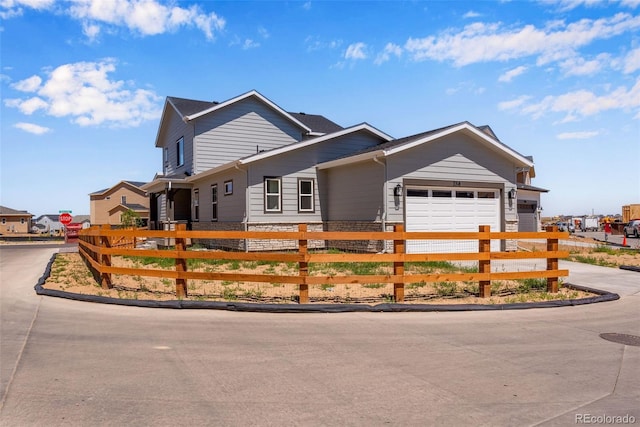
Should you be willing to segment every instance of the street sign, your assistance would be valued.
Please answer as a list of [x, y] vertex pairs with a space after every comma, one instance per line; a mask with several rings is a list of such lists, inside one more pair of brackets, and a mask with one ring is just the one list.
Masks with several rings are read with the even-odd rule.
[[59, 215], [59, 220], [64, 226], [68, 225], [72, 222], [73, 218], [72, 215], [66, 212], [65, 212]]

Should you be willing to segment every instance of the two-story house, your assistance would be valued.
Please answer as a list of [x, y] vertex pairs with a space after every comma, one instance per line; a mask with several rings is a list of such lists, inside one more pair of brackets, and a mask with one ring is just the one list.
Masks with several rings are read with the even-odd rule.
[[0, 206], [0, 234], [28, 233], [31, 232], [31, 222], [34, 215], [26, 211], [13, 209], [8, 207]]
[[138, 214], [141, 220], [146, 224], [149, 217], [149, 199], [146, 192], [142, 187], [147, 183], [132, 181], [121, 181], [111, 187], [94, 192], [90, 194], [90, 223], [93, 225], [116, 225], [121, 224], [121, 217], [124, 212], [131, 210]]
[[[477, 231], [479, 225], [490, 225], [493, 230], [518, 231], [518, 173], [534, 168], [532, 159], [522, 155], [500, 141], [488, 126], [477, 127], [465, 122], [407, 137], [397, 139], [366, 123], [344, 128], [321, 116], [286, 111], [255, 90], [220, 103], [188, 100], [170, 97], [166, 100], [155, 143], [163, 152], [163, 172], [143, 187], [150, 195], [150, 225], [157, 228], [169, 227], [178, 222], [188, 223], [192, 229], [215, 230], [294, 230], [299, 223], [307, 223], [310, 230], [388, 230], [396, 224], [403, 224], [408, 231]], [[434, 250], [431, 242], [414, 242], [409, 251]], [[238, 242], [238, 249], [253, 249]]]

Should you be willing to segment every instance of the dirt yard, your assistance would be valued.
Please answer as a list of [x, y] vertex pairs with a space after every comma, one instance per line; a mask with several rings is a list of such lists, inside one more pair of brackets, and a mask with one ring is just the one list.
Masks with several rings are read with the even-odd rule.
[[[491, 298], [478, 298], [478, 283], [464, 282], [411, 283], [405, 286], [405, 303], [453, 304], [497, 304], [586, 298], [594, 294], [563, 287], [558, 294], [547, 293], [545, 279], [530, 279], [515, 281], [493, 281]], [[112, 280], [114, 285], [113, 289], [103, 289], [95, 280], [77, 253], [58, 254], [44, 287], [74, 293], [98, 295], [124, 299], [153, 300], [175, 300], [175, 283], [173, 279], [136, 276], [113, 275]], [[278, 283], [257, 283], [218, 281], [188, 280], [188, 300], [253, 302], [268, 303], [295, 303], [298, 295], [297, 285]], [[393, 284], [337, 284], [311, 286], [309, 291], [311, 303], [360, 303], [375, 304], [393, 301]], [[569, 260], [611, 267], [622, 265], [640, 266], [640, 251], [616, 250], [608, 248], [587, 248], [569, 245], [560, 248], [570, 252]], [[188, 267], [193, 271], [296, 275], [297, 265], [230, 261], [213, 265], [204, 264]], [[142, 263], [135, 258], [113, 257], [113, 266], [144, 268]], [[445, 264], [423, 268], [415, 273], [450, 272]], [[543, 244], [522, 244], [522, 250], [544, 250]], [[327, 275], [343, 273], [316, 266], [316, 274]], [[385, 274], [383, 265], [380, 269], [367, 274]], [[148, 268], [162, 268], [155, 265]]]

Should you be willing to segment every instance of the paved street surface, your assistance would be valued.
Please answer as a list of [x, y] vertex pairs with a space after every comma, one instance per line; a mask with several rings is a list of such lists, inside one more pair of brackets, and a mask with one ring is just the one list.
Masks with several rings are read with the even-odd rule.
[[599, 338], [600, 333], [640, 334], [640, 273], [563, 262], [561, 267], [571, 269], [570, 282], [620, 292], [621, 300], [573, 307], [501, 311], [421, 313], [278, 314], [137, 308], [86, 303], [35, 295], [33, 287], [55, 249], [48, 247], [21, 249], [2, 247], [0, 251], [1, 335], [1, 426], [249, 426], [376, 426], [479, 425], [514, 426], [527, 425], [566, 426], [591, 417], [632, 417], [640, 425], [640, 347], [619, 344]]

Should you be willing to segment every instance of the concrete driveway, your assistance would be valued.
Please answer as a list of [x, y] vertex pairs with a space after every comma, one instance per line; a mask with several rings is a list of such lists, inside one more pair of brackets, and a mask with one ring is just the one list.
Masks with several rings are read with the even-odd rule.
[[20, 249], [1, 248], [0, 253], [2, 392], [0, 416], [1, 426], [18, 426], [275, 425], [309, 426], [444, 425], [574, 425], [583, 421], [640, 420], [640, 347], [615, 343], [599, 338], [601, 333], [640, 335], [640, 273], [569, 263], [571, 283], [619, 291], [621, 300], [573, 307], [481, 312], [280, 314], [134, 308], [78, 302], [34, 295], [33, 287], [55, 249], [48, 247]]

